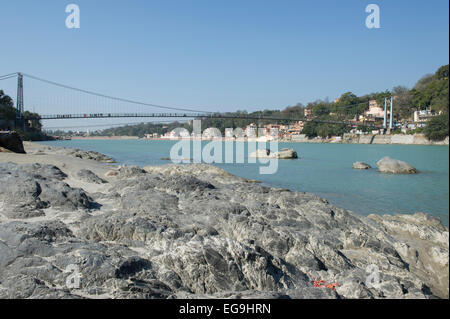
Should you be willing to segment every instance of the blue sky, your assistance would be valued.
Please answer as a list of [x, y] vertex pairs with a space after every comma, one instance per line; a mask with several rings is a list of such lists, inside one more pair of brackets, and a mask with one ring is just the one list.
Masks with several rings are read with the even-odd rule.
[[[275, 109], [328, 97], [332, 100], [347, 91], [362, 94], [389, 89], [399, 84], [411, 87], [424, 74], [431, 73], [449, 61], [449, 4], [447, 0], [420, 1], [391, 0], [387, 1], [360, 0], [332, 1], [277, 1], [229, 0], [155, 1], [141, 0], [113, 1], [95, 0], [49, 1], [0, 0], [0, 26], [2, 42], [0, 53], [0, 75], [20, 71], [67, 84], [108, 94], [164, 105], [195, 107], [207, 111]], [[79, 5], [81, 12], [81, 28], [76, 30], [65, 28], [65, 6], [71, 2]], [[381, 29], [367, 29], [365, 7], [371, 3], [379, 4], [381, 11]]]

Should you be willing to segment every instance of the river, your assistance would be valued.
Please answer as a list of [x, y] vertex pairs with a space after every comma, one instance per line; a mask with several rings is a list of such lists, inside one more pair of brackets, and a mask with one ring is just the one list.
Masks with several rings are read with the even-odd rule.
[[[214, 164], [238, 176], [259, 180], [270, 186], [288, 188], [294, 190], [314, 193], [326, 199], [331, 203], [362, 215], [377, 214], [412, 214], [416, 212], [424, 212], [440, 218], [445, 225], [449, 226], [449, 146], [389, 145], [336, 144], [289, 143], [280, 143], [279, 148], [288, 147], [296, 150], [300, 158], [296, 160], [279, 160], [277, 173], [270, 175], [259, 175], [260, 164], [250, 164], [246, 159], [244, 164]], [[70, 141], [53, 141], [40, 143], [55, 146], [61, 146], [96, 151], [115, 158], [119, 163], [140, 166], [167, 164], [168, 162], [160, 158], [169, 157], [170, 149], [177, 141], [127, 140], [74, 140]], [[421, 172], [416, 175], [392, 175], [379, 173], [376, 169], [376, 162], [384, 156], [406, 161], [411, 164]], [[362, 171], [352, 169], [352, 162], [363, 161], [373, 166], [372, 170]]]

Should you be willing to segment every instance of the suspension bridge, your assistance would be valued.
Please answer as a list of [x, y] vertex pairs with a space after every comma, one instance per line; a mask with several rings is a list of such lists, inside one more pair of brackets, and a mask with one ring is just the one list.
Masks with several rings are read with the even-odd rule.
[[[17, 119], [26, 120], [39, 120], [43, 121], [62, 120], [138, 118], [159, 119], [203, 119], [207, 118], [220, 119], [240, 119], [277, 122], [283, 121], [288, 122], [315, 122], [356, 126], [354, 121], [323, 120], [296, 116], [291, 117], [279, 116], [267, 116], [206, 111], [193, 107], [178, 107], [153, 104], [104, 94], [79, 88], [19, 72], [0, 76], [0, 85], [8, 80], [15, 80], [14, 84], [10, 86], [10, 91], [17, 94], [11, 94], [12, 96], [16, 95], [15, 106]], [[357, 123], [360, 125], [377, 128], [373, 123]], [[27, 95], [25, 95], [24, 84], [27, 79]]]

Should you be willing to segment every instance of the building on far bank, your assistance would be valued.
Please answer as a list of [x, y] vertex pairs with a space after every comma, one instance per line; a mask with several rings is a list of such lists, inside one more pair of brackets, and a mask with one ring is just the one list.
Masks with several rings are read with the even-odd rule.
[[252, 123], [246, 127], [245, 132], [246, 136], [252, 138], [256, 137], [257, 135], [257, 127], [255, 123]]
[[153, 139], [158, 138], [161, 136], [157, 133], [147, 133], [149, 134], [145, 134], [144, 137], [146, 139]]
[[312, 109], [310, 108], [305, 108], [304, 110], [304, 114], [306, 118], [308, 118], [312, 117]]
[[291, 125], [290, 125], [287, 131], [287, 133], [288, 137], [292, 138], [293, 135], [300, 135], [302, 131], [304, 126], [304, 122], [303, 121], [299, 121], [295, 123]]
[[[384, 118], [384, 107], [380, 107], [377, 102], [376, 100], [370, 100], [369, 103], [369, 110], [368, 110], [364, 112], [364, 116], [367, 118], [376, 118], [374, 119]], [[390, 113], [388, 110], [388, 114]]]
[[173, 130], [169, 132], [167, 132], [161, 136], [161, 138], [166, 139], [185, 139], [190, 138], [190, 135], [188, 131], [187, 130], [185, 131], [183, 130], [179, 132], [175, 131], [177, 130]]
[[232, 139], [234, 137], [233, 134], [233, 128], [225, 128], [225, 136], [223, 136], [227, 139]]
[[431, 118], [439, 114], [436, 113], [428, 108], [427, 109], [414, 112], [414, 122], [417, 123], [423, 123], [427, 121]]
[[213, 139], [222, 138], [222, 135], [220, 131], [216, 128], [208, 128], [203, 131], [202, 138], [207, 139]]

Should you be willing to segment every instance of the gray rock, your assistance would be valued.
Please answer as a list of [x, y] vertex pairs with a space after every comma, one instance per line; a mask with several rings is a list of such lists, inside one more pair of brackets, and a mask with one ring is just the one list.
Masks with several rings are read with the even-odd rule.
[[61, 180], [67, 176], [56, 167], [51, 165], [30, 164], [20, 165], [9, 163], [0, 163], [0, 199], [4, 204], [2, 214], [9, 218], [17, 218], [21, 219], [35, 217], [44, 215], [42, 210], [49, 207], [68, 210], [72, 211], [78, 209], [91, 209], [97, 206], [89, 196], [82, 189], [72, 188]]
[[270, 150], [266, 149], [260, 149], [250, 154], [250, 157], [261, 158], [268, 158], [289, 159], [297, 159], [298, 157], [297, 152], [293, 149], [283, 148], [283, 149], [277, 152], [271, 152]]
[[[332, 205], [315, 195], [267, 187], [234, 176], [216, 167], [202, 164], [153, 166], [142, 169], [135, 167], [119, 167], [118, 178], [107, 185], [109, 194], [95, 197], [109, 203], [94, 212], [88, 209], [91, 195], [65, 185], [56, 169], [45, 168], [40, 174], [30, 174], [22, 165], [0, 164], [0, 187], [6, 182], [23, 186], [10, 191], [13, 187], [1, 187], [0, 200], [3, 205], [2, 214], [6, 215], [13, 202], [10, 198], [34, 208], [40, 203], [58, 211], [58, 219], [42, 217], [31, 222], [0, 221], [0, 298], [244, 298], [421, 298], [448, 297], [448, 230], [440, 221], [425, 214], [363, 217]], [[67, 267], [76, 265], [82, 275], [79, 288], [66, 287]], [[380, 283], [373, 287], [367, 286], [367, 267], [378, 267]]]
[[0, 132], [0, 147], [4, 148], [8, 150], [16, 153], [25, 154], [23, 143], [18, 133], [14, 132]]
[[106, 173], [105, 174], [106, 177], [111, 177], [116, 176], [118, 175], [118, 171], [114, 170], [110, 170]]
[[76, 157], [83, 159], [87, 159], [106, 163], [115, 163], [115, 160], [110, 157], [100, 153], [93, 151], [86, 151], [75, 149], [77, 150], [69, 150], [66, 154], [71, 156]]
[[133, 178], [142, 175], [146, 174], [146, 171], [143, 169], [137, 166], [120, 166], [117, 173], [118, 178], [124, 179], [129, 178]]
[[280, 159], [297, 159], [298, 157], [298, 156], [297, 152], [293, 149], [283, 148], [285, 149], [280, 150], [280, 151], [275, 153], [277, 158]]
[[33, 163], [35, 164], [27, 164], [21, 165], [21, 169], [30, 174], [37, 175], [38, 175], [46, 179], [52, 180], [53, 179], [59, 180], [61, 181], [68, 177], [68, 176], [57, 167], [53, 165], [44, 165], [37, 163]]
[[364, 170], [371, 169], [371, 166], [369, 164], [362, 162], [356, 162], [354, 163], [353, 164], [353, 169], [359, 169]]
[[94, 173], [91, 171], [86, 169], [82, 169], [76, 173], [77, 178], [78, 178], [83, 181], [90, 183], [100, 184], [107, 183], [106, 181], [99, 177]]
[[391, 157], [385, 157], [383, 158], [377, 162], [378, 170], [383, 173], [400, 174], [416, 174], [417, 170], [412, 166], [406, 162], [390, 158]]
[[436, 291], [439, 296], [449, 296], [449, 267], [449, 247], [448, 249], [449, 235], [448, 228], [444, 227], [439, 219], [423, 213], [417, 213], [413, 215], [399, 215], [395, 216], [387, 215], [382, 216], [376, 215], [370, 215], [369, 217], [381, 224], [388, 233], [394, 236], [400, 236], [405, 240], [394, 243], [394, 247], [401, 257], [409, 266], [411, 270], [422, 280], [430, 285]]

